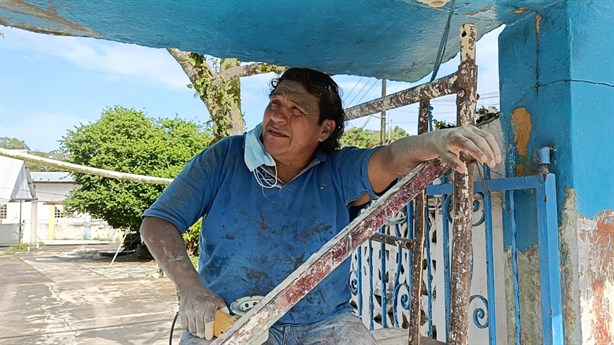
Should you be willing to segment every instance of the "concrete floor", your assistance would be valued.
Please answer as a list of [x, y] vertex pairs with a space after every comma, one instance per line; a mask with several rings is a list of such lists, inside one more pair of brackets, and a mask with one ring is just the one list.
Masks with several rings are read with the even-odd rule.
[[[114, 344], [169, 344], [170, 325], [177, 309], [177, 298], [173, 284], [168, 278], [159, 276], [156, 264], [152, 261], [144, 262], [135, 261], [127, 256], [122, 256], [110, 267], [111, 257], [99, 255], [99, 250], [114, 252], [116, 245], [71, 245], [67, 246], [45, 246], [35, 251], [10, 255], [2, 252], [8, 248], [0, 248], [0, 345], [29, 344], [65, 344], [69, 345]], [[173, 344], [177, 344], [181, 330], [177, 324]]]

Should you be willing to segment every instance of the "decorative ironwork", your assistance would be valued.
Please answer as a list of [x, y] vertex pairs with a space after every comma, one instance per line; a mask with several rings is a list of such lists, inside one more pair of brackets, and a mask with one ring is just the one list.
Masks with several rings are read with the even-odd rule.
[[488, 300], [484, 296], [478, 295], [474, 295], [470, 297], [470, 303], [472, 303], [474, 299], [477, 299], [484, 303], [484, 307], [476, 308], [473, 312], [473, 320], [475, 325], [480, 329], [484, 329], [489, 327], [489, 320], [487, 316]]

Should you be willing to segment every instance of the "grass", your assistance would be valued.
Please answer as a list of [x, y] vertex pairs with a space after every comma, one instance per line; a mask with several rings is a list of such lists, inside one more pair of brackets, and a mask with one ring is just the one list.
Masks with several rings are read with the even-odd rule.
[[29, 244], [25, 243], [19, 243], [11, 245], [6, 251], [5, 254], [9, 255], [13, 255], [20, 252], [27, 251], [29, 247]]

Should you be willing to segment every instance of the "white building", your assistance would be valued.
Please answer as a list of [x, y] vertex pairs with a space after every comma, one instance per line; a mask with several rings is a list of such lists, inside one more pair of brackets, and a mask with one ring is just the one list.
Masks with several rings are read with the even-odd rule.
[[77, 186], [73, 178], [69, 172], [29, 172], [26, 162], [19, 160], [0, 156], [0, 232], [0, 246], [4, 246], [22, 242], [33, 244], [57, 240], [118, 240], [118, 230], [112, 228], [104, 220], [92, 219], [89, 214], [67, 214], [64, 210], [63, 202], [69, 192]]

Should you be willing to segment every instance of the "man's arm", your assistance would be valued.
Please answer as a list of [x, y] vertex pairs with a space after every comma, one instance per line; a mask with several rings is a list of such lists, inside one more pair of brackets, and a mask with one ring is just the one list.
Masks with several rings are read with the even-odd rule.
[[180, 307], [179, 311], [183, 327], [191, 333], [208, 340], [213, 337], [213, 323], [215, 311], [226, 306], [222, 298], [206, 287], [202, 282], [187, 254], [184, 240], [175, 225], [163, 219], [154, 217], [145, 217], [140, 228], [141, 237], [157, 262], [175, 284], [180, 298]]
[[459, 158], [461, 151], [470, 156], [480, 163], [487, 163], [491, 168], [502, 161], [500, 150], [494, 138], [491, 134], [472, 126], [462, 126], [462, 127], [440, 130], [419, 135], [402, 138], [374, 152], [368, 163], [368, 174], [374, 193], [380, 193], [386, 188], [397, 178], [408, 174], [421, 162], [439, 158], [446, 164], [457, 171], [462, 173], [466, 172], [465, 166]]

